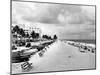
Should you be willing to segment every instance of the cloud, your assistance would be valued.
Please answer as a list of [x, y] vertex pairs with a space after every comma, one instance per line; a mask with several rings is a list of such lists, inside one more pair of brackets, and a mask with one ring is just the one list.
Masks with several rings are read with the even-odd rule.
[[[64, 16], [65, 21], [67, 24], [91, 24], [91, 25], [94, 25], [95, 24], [95, 16], [92, 15], [95, 15], [95, 13], [92, 13], [93, 14], [86, 12], [86, 10], [83, 9], [83, 10], [81, 6], [79, 6], [78, 7], [73, 9], [70, 7], [69, 9], [71, 9], [74, 10], [74, 12], [70, 10], [69, 10], [68, 9], [64, 12], [64, 14], [61, 15]], [[71, 6], [74, 7], [74, 6]], [[89, 11], [89, 9], [88, 10]], [[94, 8], [93, 8], [94, 9]], [[79, 9], [79, 10], [78, 9]], [[78, 11], [77, 10], [78, 10]], [[90, 14], [91, 14], [91, 15]], [[92, 16], [92, 17], [91, 17]]]
[[[61, 15], [65, 18], [62, 19], [64, 19], [63, 23], [74, 24], [82, 24], [86, 23], [91, 24], [95, 24], [95, 20], [94, 17], [91, 17], [90, 12], [88, 14], [86, 7], [73, 5], [66, 5], [52, 4], [42, 3], [44, 4], [40, 3], [36, 3], [26, 2], [28, 3], [24, 2], [13, 2], [13, 11], [12, 13], [16, 15], [16, 13], [18, 17], [18, 15], [22, 16], [20, 18], [26, 21], [33, 22], [47, 23], [47, 24], [51, 23], [49, 24], [58, 24], [62, 23], [60, 17], [59, 19], [59, 15]], [[88, 6], [87, 8], [89, 8]], [[92, 8], [91, 9], [92, 11]]]
[[57, 17], [59, 13], [60, 9], [59, 11], [60, 7], [56, 5], [43, 4], [37, 3], [36, 4], [32, 3], [34, 4], [33, 7], [34, 8], [30, 8], [26, 3], [25, 5], [22, 1], [22, 3], [18, 2], [13, 2], [13, 14], [17, 14], [17, 16], [20, 15], [22, 19], [30, 22], [34, 22], [49, 23], [58, 23]]
[[[51, 34], [55, 32], [56, 33], [60, 36], [58, 37], [65, 38], [78, 38], [76, 39], [80, 38], [80, 34], [83, 38], [85, 38], [89, 39], [91, 36], [91, 39], [94, 38], [95, 30], [95, 8], [90, 6], [84, 6], [68, 5], [51, 4], [44, 3], [40, 3], [24, 2], [14, 2], [13, 0], [12, 4], [13, 8], [12, 6], [12, 23], [17, 24], [33, 24], [34, 27], [34, 23], [39, 23], [39, 25], [38, 26], [44, 29], [46, 28], [48, 30], [44, 30], [44, 32], [47, 32]], [[44, 24], [46, 25], [43, 25]]]
[[61, 26], [58, 31], [59, 31], [59, 34], [60, 38], [73, 39], [95, 39], [95, 26], [91, 25], [78, 25], [80, 24], [76, 25], [75, 24], [71, 25], [67, 25], [61, 28]]

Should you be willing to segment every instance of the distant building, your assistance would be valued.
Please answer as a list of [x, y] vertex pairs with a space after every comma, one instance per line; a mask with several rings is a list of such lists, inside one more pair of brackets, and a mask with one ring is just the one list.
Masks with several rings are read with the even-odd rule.
[[35, 31], [35, 33], [39, 33], [40, 37], [42, 32], [40, 28], [38, 28], [34, 27], [36, 28], [30, 27], [29, 28], [24, 30], [25, 33], [28, 34], [26, 33], [31, 34], [32, 31]]

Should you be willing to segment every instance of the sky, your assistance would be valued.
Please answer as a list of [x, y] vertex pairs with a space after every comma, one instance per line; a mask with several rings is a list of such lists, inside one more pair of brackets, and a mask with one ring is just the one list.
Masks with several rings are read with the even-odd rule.
[[42, 3], [30, 2], [23, 2], [13, 1], [12, 4], [12, 25], [14, 25], [18, 24], [23, 27], [25, 26], [26, 28], [29, 27], [36, 27], [41, 29], [42, 30], [42, 34], [52, 35], [56, 34], [57, 35], [59, 39], [95, 39], [95, 7], [93, 6], [83, 6], [77, 5], [61, 4]]

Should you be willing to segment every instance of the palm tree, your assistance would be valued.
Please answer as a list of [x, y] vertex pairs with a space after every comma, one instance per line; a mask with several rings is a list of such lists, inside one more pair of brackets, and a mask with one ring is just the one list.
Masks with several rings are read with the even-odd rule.
[[37, 37], [36, 36], [34, 31], [32, 31], [31, 34], [31, 36], [33, 39]]
[[54, 35], [54, 39], [57, 39], [57, 37], [58, 36]]
[[20, 29], [18, 25], [17, 25], [13, 28], [13, 32], [17, 32], [18, 33]]

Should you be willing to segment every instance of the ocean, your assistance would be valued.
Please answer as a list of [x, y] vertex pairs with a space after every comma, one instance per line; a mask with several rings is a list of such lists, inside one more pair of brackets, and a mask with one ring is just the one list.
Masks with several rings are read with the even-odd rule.
[[84, 43], [92, 44], [96, 44], [96, 40], [87, 40], [83, 39], [85, 40], [82, 39], [82, 40], [70, 39], [62, 39], [62, 41], [72, 41]]

